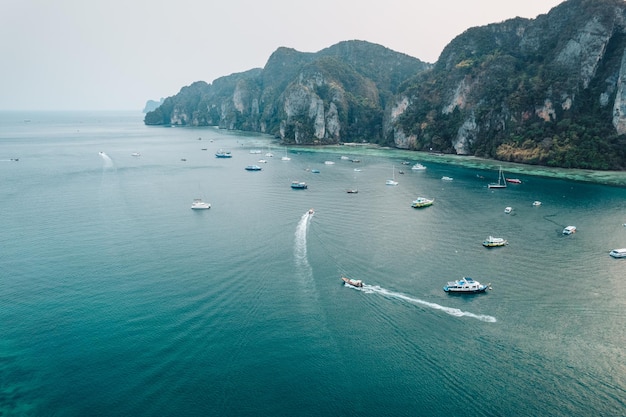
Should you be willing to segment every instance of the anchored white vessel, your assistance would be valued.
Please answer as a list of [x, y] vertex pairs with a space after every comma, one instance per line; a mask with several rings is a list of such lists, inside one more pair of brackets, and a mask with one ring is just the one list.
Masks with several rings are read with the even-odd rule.
[[192, 201], [191, 209], [196, 210], [201, 210], [208, 209], [212, 206], [210, 205], [212, 204], [204, 202], [200, 199], [194, 199], [193, 203]]

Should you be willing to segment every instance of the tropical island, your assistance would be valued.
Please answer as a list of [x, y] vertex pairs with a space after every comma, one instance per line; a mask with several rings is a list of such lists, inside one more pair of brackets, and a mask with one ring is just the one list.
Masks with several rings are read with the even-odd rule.
[[206, 126], [270, 134], [283, 144], [312, 147], [364, 141], [382, 147], [405, 151], [435, 152], [448, 158], [451, 163], [474, 163], [478, 161], [523, 164], [536, 171], [541, 167], [579, 169], [581, 179], [598, 177], [587, 170], [605, 171], [603, 183], [625, 185], [619, 172], [626, 170], [626, 3], [620, 0], [568, 0], [535, 19], [516, 18], [466, 30], [445, 47], [436, 63], [429, 63], [369, 42], [355, 40], [342, 42], [315, 53], [306, 53], [283, 47], [276, 50], [269, 58], [265, 66], [219, 78], [210, 83], [197, 81], [164, 100], [157, 108], [147, 113], [144, 120], [147, 125]]

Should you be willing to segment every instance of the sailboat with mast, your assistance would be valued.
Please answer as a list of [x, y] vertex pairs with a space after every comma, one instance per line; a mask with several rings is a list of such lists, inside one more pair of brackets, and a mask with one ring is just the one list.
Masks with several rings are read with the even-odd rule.
[[507, 186], [506, 179], [502, 170], [502, 166], [500, 166], [499, 171], [498, 178], [498, 182], [496, 183], [490, 183], [488, 184], [488, 188], [492, 189], [506, 188]]
[[399, 184], [397, 183], [399, 182], [395, 181], [395, 166], [393, 166], [393, 174], [392, 179], [390, 179], [386, 180], [386, 185], [388, 185], [395, 186]]

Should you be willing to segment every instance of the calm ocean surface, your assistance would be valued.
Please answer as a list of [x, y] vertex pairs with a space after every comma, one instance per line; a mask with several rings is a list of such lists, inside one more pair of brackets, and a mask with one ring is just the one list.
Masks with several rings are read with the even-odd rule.
[[[497, 172], [426, 162], [424, 172], [411, 171], [394, 152], [369, 153], [348, 147], [334, 153], [289, 151], [290, 161], [280, 161], [286, 150], [268, 137], [213, 129], [146, 127], [137, 113], [4, 113], [0, 114], [0, 416], [626, 416], [626, 261], [609, 257], [609, 250], [626, 246], [626, 189], [529, 176], [503, 190], [488, 190], [486, 183], [497, 180]], [[493, 290], [476, 296], [450, 296], [441, 289], [446, 282], [465, 275], [492, 284]], [[487, 250], [480, 243], [489, 235], [508, 238], [509, 246]], [[434, 206], [416, 211], [409, 205], [419, 195], [436, 199]], [[365, 281], [364, 289], [345, 288], [339, 279], [342, 274]], [[209, 211], [192, 211], [189, 206], [195, 197], [213, 204]], [[298, 191], [289, 188], [292, 180], [307, 181], [310, 189]], [[260, 159], [268, 160], [259, 173], [243, 170]], [[232, 151], [233, 159], [216, 159], [213, 154], [221, 148]], [[576, 225], [579, 232], [567, 237], [560, 233], [565, 225]], [[398, 187], [384, 185], [395, 169]], [[340, 155], [361, 159], [361, 163], [340, 159]], [[346, 194], [346, 189], [357, 187], [359, 194]]]

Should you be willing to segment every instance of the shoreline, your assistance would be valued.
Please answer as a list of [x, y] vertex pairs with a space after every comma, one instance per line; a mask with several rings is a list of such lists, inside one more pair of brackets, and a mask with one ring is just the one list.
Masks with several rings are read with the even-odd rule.
[[301, 146], [291, 146], [290, 149], [297, 149], [311, 153], [322, 152], [338, 154], [344, 153], [356, 155], [373, 156], [384, 156], [404, 159], [415, 162], [431, 162], [448, 164], [470, 168], [489, 170], [497, 169], [502, 166], [507, 175], [516, 174], [548, 178], [561, 179], [619, 187], [626, 187], [626, 171], [600, 171], [581, 169], [556, 168], [537, 165], [532, 165], [487, 159], [473, 156], [445, 154], [436, 154], [420, 151], [412, 151], [376, 146], [369, 144], [351, 144], [347, 145]]

